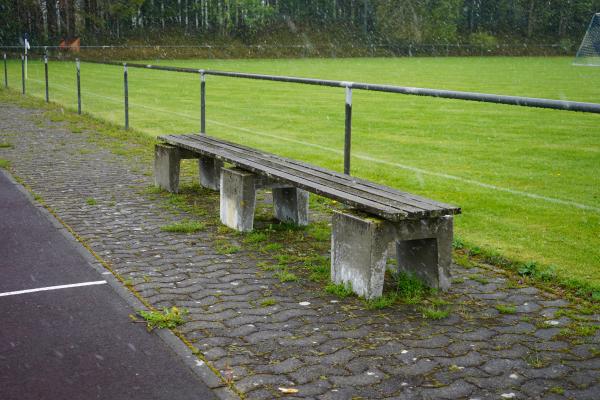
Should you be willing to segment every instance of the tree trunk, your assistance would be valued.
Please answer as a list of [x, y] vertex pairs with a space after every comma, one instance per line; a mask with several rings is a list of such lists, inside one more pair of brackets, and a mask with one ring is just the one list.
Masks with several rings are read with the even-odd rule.
[[56, 0], [46, 0], [47, 23], [48, 31], [48, 39], [52, 39], [56, 38], [57, 34], [57, 13]]
[[527, 37], [530, 38], [532, 37], [534, 24], [534, 16], [535, 0], [530, 0], [529, 7], [528, 16]]

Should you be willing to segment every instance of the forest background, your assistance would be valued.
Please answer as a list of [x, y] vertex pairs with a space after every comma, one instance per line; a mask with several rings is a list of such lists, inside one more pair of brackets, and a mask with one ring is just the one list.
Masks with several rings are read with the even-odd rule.
[[536, 46], [550, 44], [564, 52], [573, 52], [577, 47], [594, 12], [600, 12], [600, 0], [0, 0], [0, 45], [18, 45], [26, 31], [33, 45], [57, 45], [62, 38], [81, 37], [81, 45], [127, 44], [178, 45], [207, 45], [222, 44], [282, 46], [339, 45], [365, 46], [438, 45], [472, 45], [493, 48], [503, 46], [519, 48], [513, 53], [526, 54], [528, 46], [533, 54]]

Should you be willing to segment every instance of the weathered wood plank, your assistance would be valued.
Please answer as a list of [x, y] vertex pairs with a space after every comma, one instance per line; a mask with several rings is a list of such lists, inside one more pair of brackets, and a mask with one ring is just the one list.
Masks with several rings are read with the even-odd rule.
[[159, 140], [208, 156], [213, 156], [226, 162], [230, 162], [253, 172], [265, 175], [273, 179], [289, 182], [300, 188], [331, 198], [390, 220], [412, 219], [426, 217], [433, 217], [460, 213], [460, 208], [414, 195], [361, 179], [352, 177], [295, 160], [291, 160], [276, 155], [204, 135], [191, 134], [189, 135], [170, 135], [160, 136]]
[[394, 202], [396, 206], [414, 208], [426, 211], [436, 211], [440, 209], [450, 209], [454, 207], [417, 196], [387, 188], [391, 190], [381, 190], [380, 188], [364, 184], [370, 182], [340, 174], [327, 170], [293, 160], [286, 159], [275, 155], [248, 148], [244, 146], [199, 135], [180, 135], [191, 140], [195, 140], [204, 145], [209, 144], [234, 150], [238, 150], [244, 154], [250, 154], [262, 160], [279, 165], [283, 168], [290, 170], [295, 170], [308, 176], [314, 176], [322, 183], [326, 181], [336, 185], [343, 185], [349, 193], [370, 198], [377, 201], [390, 201]]
[[[211, 141], [216, 143], [234, 146], [252, 153], [263, 156], [270, 159], [274, 159], [296, 166], [308, 169], [317, 173], [334, 178], [339, 182], [349, 185], [358, 184], [371, 193], [377, 194], [381, 194], [381, 192], [395, 196], [400, 196], [404, 199], [408, 199], [431, 206], [431, 209], [437, 209], [441, 208], [450, 209], [459, 209], [454, 206], [402, 191], [359, 178], [350, 176], [343, 174], [317, 166], [309, 164], [296, 160], [286, 158], [270, 153], [268, 153], [241, 145], [204, 135], [189, 134], [180, 136], [193, 137], [198, 137], [204, 140]], [[175, 138], [181, 135], [168, 135]]]
[[218, 149], [223, 149], [229, 152], [232, 157], [238, 157], [254, 161], [274, 170], [285, 171], [291, 174], [297, 175], [313, 182], [332, 187], [352, 195], [373, 201], [406, 211], [412, 214], [424, 214], [439, 211], [440, 208], [424, 207], [419, 204], [413, 204], [409, 201], [400, 201], [396, 198], [370, 193], [357, 184], [348, 185], [348, 182], [339, 182], [334, 180], [330, 177], [322, 177], [316, 174], [312, 171], [307, 172], [298, 167], [291, 167], [287, 164], [280, 161], [279, 162], [251, 155], [244, 151], [227, 145], [222, 143], [216, 143], [208, 141], [198, 141], [194, 135], [181, 135], [187, 139], [201, 143], [205, 148]]
[[223, 161], [235, 164], [242, 168], [258, 174], [265, 175], [272, 179], [291, 183], [292, 185], [319, 195], [325, 196], [357, 208], [362, 209], [371, 213], [393, 221], [417, 217], [404, 211], [400, 210], [348, 194], [330, 187], [324, 186], [288, 173], [270, 169], [266, 170], [263, 165], [249, 160], [232, 157], [223, 150], [219, 149], [213, 149], [209, 150], [202, 148], [198, 148], [194, 142], [184, 139], [178, 139], [176, 144], [187, 149], [198, 151], [201, 155], [212, 156]]

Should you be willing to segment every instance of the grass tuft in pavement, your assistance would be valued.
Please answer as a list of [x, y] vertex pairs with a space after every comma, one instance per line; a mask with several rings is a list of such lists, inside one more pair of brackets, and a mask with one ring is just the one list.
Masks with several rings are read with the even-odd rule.
[[187, 313], [187, 309], [183, 311], [176, 307], [169, 308], [164, 308], [162, 312], [158, 311], [149, 311], [139, 310], [137, 314], [146, 321], [148, 331], [151, 331], [156, 328], [162, 329], [164, 328], [173, 329], [185, 322], [184, 318]]
[[163, 226], [162, 225], [161, 230], [166, 232], [181, 233], [185, 233], [189, 234], [205, 230], [205, 226], [203, 223], [196, 221], [191, 221], [187, 220], [169, 225]]

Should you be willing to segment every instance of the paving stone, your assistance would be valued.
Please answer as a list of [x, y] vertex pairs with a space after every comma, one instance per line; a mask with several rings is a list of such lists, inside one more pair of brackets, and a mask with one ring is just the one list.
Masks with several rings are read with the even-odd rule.
[[423, 397], [427, 399], [458, 399], [465, 398], [471, 394], [475, 390], [475, 386], [463, 381], [456, 381], [449, 385], [438, 388], [426, 389], [422, 389]]
[[244, 378], [241, 380], [235, 383], [236, 388], [245, 393], [263, 387], [267, 385], [275, 387], [280, 386], [285, 387], [289, 387], [295, 384], [284, 375], [256, 374]]
[[521, 385], [520, 390], [527, 395], [533, 397], [537, 397], [541, 398], [541, 394], [546, 392], [553, 387], [554, 383], [551, 381], [544, 379], [534, 379], [528, 381]]
[[261, 365], [256, 367], [255, 370], [260, 373], [263, 372], [278, 374], [289, 373], [295, 371], [305, 364], [297, 358], [292, 357], [280, 362], [272, 364], [266, 365]]
[[294, 397], [302, 398], [306, 398], [309, 396], [314, 396], [321, 395], [325, 393], [330, 390], [332, 386], [328, 381], [322, 380], [318, 380], [311, 383], [306, 383], [308, 384], [294, 386], [294, 388], [298, 390], [298, 395]]
[[471, 341], [476, 341], [487, 340], [498, 334], [491, 329], [485, 328], [481, 328], [470, 332], [465, 332], [458, 335], [462, 340]]
[[413, 362], [402, 365], [403, 364], [397, 365], [398, 364], [391, 365], [383, 364], [379, 367], [385, 372], [391, 375], [395, 375], [406, 376], [410, 377], [413, 376], [421, 376], [425, 375], [429, 373], [436, 368], [439, 368], [439, 364], [431, 360], [425, 359], [418, 359]]
[[525, 375], [530, 378], [538, 378], [555, 379], [562, 378], [566, 376], [570, 373], [572, 369], [564, 365], [557, 364], [546, 368], [530, 369], [523, 371]]
[[356, 391], [354, 388], [335, 388], [317, 397], [320, 400], [350, 400], [353, 398]]
[[549, 328], [545, 329], [539, 329], [533, 334], [537, 337], [545, 340], [549, 340], [556, 336], [560, 333], [561, 329], [559, 328]]
[[522, 345], [518, 344], [514, 344], [506, 348], [490, 350], [490, 349], [483, 351], [487, 356], [493, 358], [504, 358], [502, 359], [511, 358], [524, 358], [530, 353], [530, 349]]
[[371, 385], [382, 380], [383, 377], [382, 374], [374, 373], [367, 373], [369, 372], [360, 374], [348, 376], [333, 376], [328, 379], [337, 387], [361, 386], [366, 385]]
[[439, 348], [448, 346], [452, 342], [447, 336], [443, 335], [437, 335], [435, 336], [421, 340], [406, 340], [405, 342], [409, 347], [424, 348]]
[[357, 356], [355, 353], [348, 349], [342, 349], [337, 352], [319, 357], [305, 357], [306, 361], [310, 363], [319, 363], [323, 365], [344, 364]]
[[482, 370], [491, 375], [495, 375], [497, 376], [501, 375], [507, 371], [521, 371], [528, 368], [526, 362], [522, 360], [504, 359], [492, 359], [481, 366]]
[[310, 366], [306, 366], [295, 371], [288, 375], [297, 383], [302, 385], [311, 382], [321, 379], [322, 380], [327, 380], [330, 376], [335, 375], [335, 376], [342, 375], [348, 375], [350, 374], [342, 369], [331, 368], [330, 366], [320, 365], [314, 365]]
[[598, 400], [598, 394], [600, 393], [596, 385], [595, 387], [591, 387], [586, 389], [576, 390], [566, 390], [564, 394], [565, 397], [570, 399], [585, 400]]
[[529, 323], [524, 322], [520, 322], [516, 325], [504, 326], [499, 326], [494, 328], [494, 330], [500, 333], [528, 333], [533, 332], [537, 329], [535, 326]]

